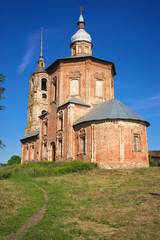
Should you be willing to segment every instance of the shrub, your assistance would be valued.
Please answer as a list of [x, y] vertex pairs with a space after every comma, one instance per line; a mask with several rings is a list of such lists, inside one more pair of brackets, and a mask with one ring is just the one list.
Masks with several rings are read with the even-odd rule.
[[24, 178], [29, 177], [51, 176], [52, 175], [61, 175], [73, 172], [77, 172], [85, 170], [90, 170], [98, 167], [97, 166], [97, 165], [93, 163], [90, 163], [82, 161], [75, 161], [77, 160], [70, 162], [31, 162], [27, 164], [13, 164], [6, 167], [4, 167], [1, 169], [0, 170], [0, 179], [4, 178], [15, 177], [20, 177]]
[[21, 157], [16, 155], [13, 155], [8, 161], [7, 163], [8, 165], [19, 164], [21, 161]]
[[151, 158], [150, 156], [149, 161], [149, 166], [151, 167], [155, 167], [156, 165], [156, 164]]

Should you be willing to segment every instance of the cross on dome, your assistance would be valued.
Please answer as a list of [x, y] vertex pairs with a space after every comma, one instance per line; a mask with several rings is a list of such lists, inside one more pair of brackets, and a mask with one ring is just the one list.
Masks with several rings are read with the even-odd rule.
[[80, 13], [82, 16], [82, 11], [84, 10], [81, 4], [80, 11], [81, 11]]

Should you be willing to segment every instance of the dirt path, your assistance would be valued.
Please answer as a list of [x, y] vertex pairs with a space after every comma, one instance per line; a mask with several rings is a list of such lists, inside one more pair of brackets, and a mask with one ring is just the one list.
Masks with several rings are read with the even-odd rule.
[[5, 238], [7, 239], [5, 240], [16, 240], [21, 239], [26, 232], [27, 232], [30, 227], [37, 224], [43, 219], [45, 211], [46, 211], [46, 204], [48, 201], [48, 196], [46, 191], [37, 185], [36, 184], [32, 184], [34, 185], [38, 188], [43, 192], [44, 199], [44, 203], [43, 207], [41, 207], [39, 211], [30, 217], [16, 232], [11, 234]]

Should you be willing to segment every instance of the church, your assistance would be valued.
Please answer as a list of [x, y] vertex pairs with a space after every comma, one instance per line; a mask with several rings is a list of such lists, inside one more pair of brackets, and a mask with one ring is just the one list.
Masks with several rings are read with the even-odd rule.
[[29, 97], [27, 126], [25, 132], [25, 137], [21, 139], [21, 163], [26, 163], [32, 161], [67, 161], [80, 160], [97, 163], [99, 167], [106, 169], [117, 168], [133, 168], [148, 167], [148, 151], [146, 127], [150, 126], [149, 122], [144, 119], [121, 102], [114, 98], [114, 78], [116, 71], [114, 63], [109, 61], [103, 60], [92, 56], [92, 40], [90, 35], [84, 30], [85, 22], [81, 11], [80, 16], [77, 24], [79, 29], [72, 37], [70, 47], [72, 56], [58, 59], [47, 68], [45, 68], [45, 63], [42, 52], [42, 31], [41, 34], [41, 50], [37, 68], [31, 75], [29, 82]]

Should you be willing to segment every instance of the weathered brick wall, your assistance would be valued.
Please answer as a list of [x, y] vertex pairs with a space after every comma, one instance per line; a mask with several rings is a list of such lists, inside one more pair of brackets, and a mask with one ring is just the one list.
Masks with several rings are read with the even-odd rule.
[[[108, 122], [106, 121], [102, 121], [98, 123], [89, 124], [85, 123], [79, 126], [75, 127], [75, 141], [78, 145], [77, 139], [80, 129], [84, 128], [86, 133], [86, 153], [84, 154], [76, 152], [77, 156], [76, 159], [81, 160], [89, 161], [97, 163], [100, 167], [108, 169], [111, 168], [132, 168], [147, 167], [149, 166], [148, 157], [148, 152], [146, 130], [146, 126], [138, 122], [124, 121], [112, 121]], [[139, 136], [139, 151], [134, 151], [134, 135]]]
[[[50, 81], [55, 77], [53, 76], [57, 76], [57, 106], [61, 105], [73, 97], [74, 97], [78, 98], [87, 103], [95, 105], [100, 103], [104, 101], [110, 100], [114, 98], [113, 81], [113, 77], [111, 71], [111, 64], [105, 64], [88, 59], [81, 59], [75, 60], [74, 58], [74, 61], [60, 63], [58, 67], [52, 72], [50, 77]], [[70, 82], [73, 79], [78, 79], [79, 81], [79, 94], [75, 95], [71, 95]], [[95, 86], [96, 88], [96, 79], [102, 80], [103, 84], [103, 93], [101, 97], [99, 97], [95, 95], [96, 91]]]
[[[34, 131], [38, 128], [40, 127], [40, 121], [38, 117], [39, 116], [40, 116], [43, 110], [48, 110], [48, 94], [50, 91], [50, 84], [48, 78], [48, 74], [46, 73], [35, 73], [33, 74], [32, 74], [29, 80], [29, 100], [28, 109], [27, 122], [27, 126], [25, 131], [26, 135], [27, 135]], [[41, 90], [41, 81], [44, 77], [47, 81], [47, 91]], [[43, 99], [42, 94], [46, 94], [46, 98], [44, 98]], [[31, 115], [30, 113], [31, 111]]]
[[[142, 124], [124, 121], [114, 121], [112, 122], [106, 122], [99, 124], [95, 124], [96, 140], [96, 161], [101, 167], [106, 168], [123, 168], [148, 167], [148, 152], [146, 132], [146, 127]], [[134, 150], [134, 134], [139, 135], [139, 145], [140, 151], [136, 152]]]
[[[25, 144], [22, 144], [22, 162], [33, 160], [33, 155], [35, 160], [44, 160], [53, 161], [53, 143], [55, 144], [56, 152], [56, 161], [71, 161], [75, 159], [98, 163], [101, 168], [123, 168], [148, 167], [148, 152], [146, 131], [146, 127], [143, 123], [130, 121], [105, 121], [89, 123], [84, 123], [78, 126], [73, 127], [73, 124], [80, 118], [93, 109], [93, 107], [102, 102], [110, 100], [114, 98], [114, 79], [112, 73], [112, 64], [90, 58], [72, 59], [58, 62], [51, 67], [48, 78], [46, 74], [37, 75], [36, 82], [38, 82], [37, 91], [32, 98], [33, 88], [30, 81], [29, 103], [28, 112], [31, 108], [33, 112], [32, 121], [28, 118], [27, 131], [33, 132], [39, 125], [41, 130], [39, 135], [39, 139], [34, 143], [34, 154], [33, 151], [33, 142], [27, 141], [29, 154], [25, 149]], [[73, 97], [77, 98], [89, 104], [90, 107], [81, 106], [73, 104], [69, 104], [61, 107], [59, 107]], [[40, 90], [40, 79], [44, 77], [48, 79], [47, 86], [47, 99], [42, 99], [43, 91]], [[38, 116], [45, 107], [48, 113], [43, 119], [39, 120]], [[134, 136], [138, 137], [139, 151], [135, 151], [134, 146]], [[71, 84], [74, 80], [78, 80], [79, 85], [75, 87], [74, 91], [71, 91]], [[57, 97], [54, 102], [54, 84], [56, 80], [56, 93]], [[60, 128], [60, 115], [63, 116], [63, 129]], [[48, 131], [44, 135], [45, 121], [47, 121], [47, 127]], [[62, 139], [62, 157], [60, 153], [60, 139]], [[84, 135], [85, 137], [85, 153], [82, 145]], [[45, 145], [47, 150], [45, 152]]]
[[23, 141], [22, 145], [21, 146], [21, 163], [26, 163], [32, 161], [39, 161], [39, 146], [40, 142], [38, 136], [37, 138], [33, 138], [28, 141]]

